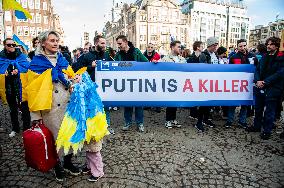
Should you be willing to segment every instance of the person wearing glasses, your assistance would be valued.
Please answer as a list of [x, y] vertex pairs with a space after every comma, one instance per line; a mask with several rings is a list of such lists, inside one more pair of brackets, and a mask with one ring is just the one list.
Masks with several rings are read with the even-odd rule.
[[261, 59], [256, 69], [254, 78], [255, 86], [255, 116], [253, 125], [247, 129], [250, 132], [261, 132], [260, 136], [262, 140], [267, 140], [271, 137], [271, 133], [274, 126], [276, 110], [278, 104], [283, 94], [284, 88], [284, 53], [279, 50], [281, 42], [280, 38], [275, 37], [271, 37], [266, 40], [267, 52]]
[[[237, 46], [238, 52], [232, 56], [229, 60], [229, 64], [255, 64], [255, 61], [257, 61], [257, 59], [253, 53], [248, 52], [247, 47], [247, 42], [245, 39], [241, 39], [237, 41]], [[238, 123], [240, 127], [246, 129], [247, 127], [247, 114], [248, 106], [242, 105], [241, 108], [239, 116], [239, 120]], [[225, 125], [225, 128], [229, 128], [232, 126], [234, 119], [235, 111], [236, 107], [235, 106], [233, 107], [228, 107], [228, 117], [227, 121]]]
[[7, 102], [10, 110], [10, 114], [12, 126], [12, 131], [9, 135], [9, 137], [13, 137], [20, 132], [20, 128], [18, 118], [18, 114], [20, 110], [22, 114], [23, 130], [30, 129], [30, 115], [29, 111], [28, 104], [23, 97], [24, 94], [23, 89], [25, 84], [24, 80], [20, 80], [20, 73], [26, 73], [28, 69], [29, 65], [28, 57], [19, 50], [16, 45], [12, 38], [8, 38], [3, 41], [4, 49], [0, 53], [0, 83], [4, 83], [0, 85], [0, 97], [3, 102]]

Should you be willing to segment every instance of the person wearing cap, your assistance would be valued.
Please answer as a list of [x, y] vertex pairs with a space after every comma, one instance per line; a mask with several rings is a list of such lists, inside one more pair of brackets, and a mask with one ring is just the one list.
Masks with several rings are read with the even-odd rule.
[[[218, 45], [219, 43], [217, 39], [213, 37], [211, 37], [207, 39], [207, 49], [204, 50], [199, 57], [199, 63], [216, 64], [218, 64], [219, 63], [218, 58], [215, 52], [217, 51]], [[204, 132], [205, 130], [203, 124], [205, 124], [214, 129], [215, 125], [210, 119], [209, 121], [210, 111], [210, 107], [206, 106], [200, 106], [197, 113], [197, 118], [198, 120], [196, 126], [195, 124], [195, 128], [199, 131], [197, 132]]]
[[216, 53], [218, 46], [219, 42], [218, 41], [215, 37], [211, 37], [207, 39], [207, 49], [205, 49], [202, 53], [206, 56], [201, 56], [200, 58], [200, 62], [203, 63], [214, 64], [218, 64], [219, 61], [218, 60]]

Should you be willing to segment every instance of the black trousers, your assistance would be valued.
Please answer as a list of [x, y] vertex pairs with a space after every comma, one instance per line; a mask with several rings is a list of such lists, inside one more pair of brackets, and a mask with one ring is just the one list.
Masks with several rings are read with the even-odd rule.
[[209, 119], [210, 111], [210, 107], [204, 106], [200, 106], [198, 110], [198, 122], [203, 122], [201, 121], [207, 120]]
[[19, 105], [17, 101], [16, 96], [15, 94], [7, 94], [6, 97], [10, 111], [10, 115], [12, 126], [12, 131], [14, 131], [18, 133], [20, 132], [20, 128], [18, 118], [19, 107], [22, 113], [23, 129], [24, 131], [30, 128], [31, 120], [30, 114], [27, 102], [22, 102], [20, 106]]
[[169, 121], [176, 120], [176, 114], [177, 108], [175, 107], [167, 107], [166, 110], [166, 121]]

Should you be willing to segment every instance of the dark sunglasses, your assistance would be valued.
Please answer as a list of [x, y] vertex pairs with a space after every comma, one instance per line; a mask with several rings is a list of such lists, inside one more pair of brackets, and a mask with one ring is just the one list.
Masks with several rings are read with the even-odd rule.
[[16, 47], [16, 44], [5, 44], [9, 47]]

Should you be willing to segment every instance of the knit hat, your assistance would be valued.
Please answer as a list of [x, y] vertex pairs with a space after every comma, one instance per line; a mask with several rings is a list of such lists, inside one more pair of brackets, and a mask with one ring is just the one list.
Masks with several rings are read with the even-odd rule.
[[207, 47], [209, 47], [215, 44], [218, 44], [220, 42], [214, 37], [209, 37], [207, 40]]
[[217, 49], [217, 54], [220, 55], [228, 51], [227, 50], [225, 47], [222, 46]]

